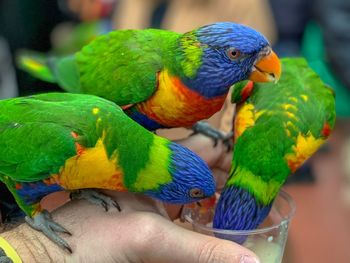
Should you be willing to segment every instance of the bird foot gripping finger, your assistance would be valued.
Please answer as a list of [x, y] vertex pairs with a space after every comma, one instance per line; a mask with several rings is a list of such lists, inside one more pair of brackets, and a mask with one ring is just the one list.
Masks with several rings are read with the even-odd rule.
[[193, 132], [190, 136], [197, 134], [202, 134], [214, 140], [214, 147], [216, 147], [218, 143], [219, 140], [221, 140], [223, 144], [227, 147], [227, 151], [231, 150], [233, 146], [232, 139], [233, 133], [231, 132], [227, 134], [224, 133], [217, 129], [213, 127], [208, 123], [203, 121], [200, 121], [195, 124], [192, 128]]
[[71, 235], [71, 233], [63, 227], [54, 221], [48, 211], [44, 210], [43, 211], [36, 215], [32, 218], [27, 216], [25, 219], [26, 223], [31, 227], [36, 230], [41, 232], [47, 237], [59, 246], [65, 250], [66, 250], [72, 254], [72, 250], [68, 243], [55, 232], [59, 232]]
[[102, 206], [107, 212], [111, 206], [116, 207], [120, 213], [121, 209], [118, 203], [110, 197], [91, 189], [81, 189], [83, 190], [79, 190], [72, 192], [71, 192], [70, 196], [72, 200], [75, 199], [84, 199], [90, 202], [91, 203]]
[[231, 151], [233, 148], [233, 132], [230, 132], [225, 135], [224, 136], [222, 139], [223, 144], [227, 147], [227, 152]]

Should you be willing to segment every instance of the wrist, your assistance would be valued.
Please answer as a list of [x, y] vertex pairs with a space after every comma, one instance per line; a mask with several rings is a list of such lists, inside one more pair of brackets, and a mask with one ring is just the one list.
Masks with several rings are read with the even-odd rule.
[[3, 237], [14, 249], [22, 260], [24, 262], [60, 262], [64, 261], [64, 255], [48, 239], [35, 230], [31, 228], [25, 224], [23, 224], [7, 232], [1, 233], [1, 237]]

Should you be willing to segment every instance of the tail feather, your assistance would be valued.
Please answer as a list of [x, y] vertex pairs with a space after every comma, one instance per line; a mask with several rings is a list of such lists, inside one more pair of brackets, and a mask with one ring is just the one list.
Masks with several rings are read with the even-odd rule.
[[49, 68], [48, 63], [48, 57], [44, 54], [38, 52], [26, 51], [24, 50], [17, 53], [16, 58], [17, 66], [21, 69], [27, 72], [33, 76], [44, 81], [55, 83], [56, 81], [55, 77], [53, 74], [52, 70]]
[[32, 75], [32, 76], [47, 82], [56, 83], [62, 88], [68, 92], [79, 93], [81, 92], [80, 88], [80, 77], [77, 65], [75, 59], [74, 55], [62, 57], [61, 58], [55, 57], [50, 57], [42, 53], [24, 50], [17, 54], [16, 58], [18, 67]]

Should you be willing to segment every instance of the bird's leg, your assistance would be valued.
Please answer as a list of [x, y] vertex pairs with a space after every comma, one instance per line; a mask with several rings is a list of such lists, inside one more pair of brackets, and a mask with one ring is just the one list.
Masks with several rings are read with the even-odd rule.
[[72, 250], [68, 243], [57, 234], [56, 232], [61, 232], [66, 234], [71, 235], [71, 233], [63, 227], [57, 223], [53, 221], [53, 220], [49, 212], [45, 210], [40, 211], [42, 212], [38, 212], [32, 217], [26, 216], [25, 219], [26, 223], [34, 229], [41, 232], [47, 237], [59, 246], [64, 249], [71, 253], [72, 253]]
[[[19, 193], [20, 190], [23, 189], [25, 183], [21, 182], [17, 182], [9, 178], [5, 178], [4, 182], [9, 190], [13, 195], [18, 205], [27, 215], [25, 218], [26, 223], [31, 227], [36, 230], [41, 232], [48, 238], [65, 250], [72, 253], [72, 250], [68, 243], [55, 232], [59, 232], [71, 235], [71, 233], [63, 227], [58, 224], [54, 222], [51, 216], [48, 211], [42, 209], [40, 205], [40, 201], [43, 196], [41, 194], [30, 196], [26, 196], [29, 198], [25, 199]], [[35, 182], [32, 183], [35, 185]]]
[[214, 143], [214, 147], [216, 147], [219, 140], [221, 140], [223, 144], [227, 147], [228, 152], [232, 149], [233, 145], [232, 140], [233, 133], [231, 132], [225, 135], [224, 133], [208, 124], [208, 123], [203, 121], [199, 121], [193, 126], [192, 127], [193, 132], [191, 136], [199, 133], [204, 135], [213, 139]]
[[120, 213], [121, 209], [118, 203], [114, 200], [108, 196], [94, 190], [90, 189], [79, 189], [81, 190], [73, 191], [70, 193], [70, 197], [72, 200], [75, 199], [84, 199], [90, 202], [91, 203], [102, 206], [106, 211], [110, 210], [108, 209], [113, 206], [118, 209]]

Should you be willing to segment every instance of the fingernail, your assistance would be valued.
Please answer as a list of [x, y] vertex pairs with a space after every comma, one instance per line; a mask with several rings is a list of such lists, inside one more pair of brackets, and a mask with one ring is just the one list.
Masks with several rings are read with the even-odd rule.
[[249, 255], [243, 255], [240, 259], [240, 261], [238, 262], [243, 263], [260, 263], [260, 261], [255, 257], [253, 257]]

